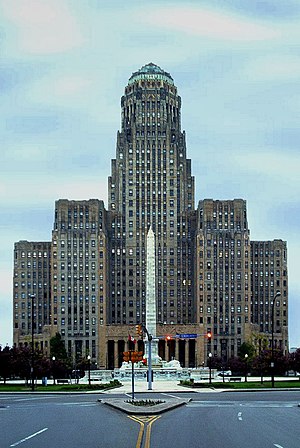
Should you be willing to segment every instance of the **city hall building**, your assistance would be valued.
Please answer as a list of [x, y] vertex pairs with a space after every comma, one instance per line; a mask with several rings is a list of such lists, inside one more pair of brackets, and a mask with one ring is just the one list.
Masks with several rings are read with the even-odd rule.
[[[108, 201], [107, 209], [101, 199], [89, 199], [82, 201], [60, 199], [55, 202], [54, 222], [51, 241], [45, 242], [17, 241], [14, 249], [13, 328], [15, 345], [29, 343], [33, 328], [35, 345], [49, 354], [49, 341], [58, 331], [61, 335], [68, 353], [74, 361], [90, 356], [100, 369], [115, 368], [121, 365], [123, 352], [134, 346], [129, 336], [136, 337], [135, 325], [146, 322], [146, 268], [147, 264], [146, 241], [150, 226], [155, 235], [155, 255], [156, 335], [159, 339], [159, 354], [164, 360], [178, 359], [183, 367], [206, 366], [208, 354], [220, 357], [226, 362], [231, 356], [237, 356], [242, 343], [253, 341], [256, 334], [263, 336], [271, 344], [271, 308], [276, 291], [282, 293], [275, 304], [274, 339], [276, 346], [286, 352], [288, 348], [288, 301], [287, 244], [281, 240], [258, 242], [250, 240], [246, 201], [242, 199], [222, 200], [202, 199], [195, 205], [194, 178], [191, 171], [191, 160], [187, 158], [185, 135], [181, 128], [181, 100], [171, 75], [151, 62], [132, 74], [121, 99], [121, 130], [117, 133], [116, 154], [111, 165], [111, 174], [108, 179]], [[140, 337], [135, 344], [136, 349], [143, 350], [143, 341]]]

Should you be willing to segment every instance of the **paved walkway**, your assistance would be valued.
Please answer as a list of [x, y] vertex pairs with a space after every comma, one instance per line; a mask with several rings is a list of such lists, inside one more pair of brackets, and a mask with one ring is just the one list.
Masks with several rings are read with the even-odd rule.
[[[145, 381], [135, 381], [134, 386], [134, 392], [137, 393], [141, 392], [154, 393], [167, 393], [190, 392], [200, 392], [195, 390], [179, 385], [179, 381], [174, 380], [172, 381], [164, 380], [162, 381], [154, 381], [152, 384], [152, 388], [150, 391], [148, 388], [148, 383]], [[131, 381], [122, 382], [122, 386], [117, 388], [105, 391], [105, 394], [116, 394], [125, 393], [131, 394], [132, 390], [132, 385]], [[215, 391], [210, 388], [206, 388], [201, 390], [201, 392], [210, 392]]]
[[[214, 379], [212, 382], [212, 387], [207, 387], [194, 389], [185, 387], [180, 385], [180, 380], [157, 380], [152, 383], [152, 388], [150, 391], [148, 388], [148, 382], [141, 380], [136, 380], [134, 384], [134, 393], [144, 392], [151, 393], [155, 392], [164, 393], [173, 393], [188, 392], [203, 393], [207, 393], [211, 392], [218, 393], [225, 391], [233, 391], [235, 390], [240, 391], [244, 389], [234, 389], [222, 388], [214, 389]], [[117, 388], [105, 391], [105, 394], [121, 394], [119, 393], [131, 394], [132, 390], [132, 385], [131, 380], [122, 381], [122, 386]], [[285, 380], [287, 381], [291, 378], [287, 377], [275, 377], [275, 389], [276, 387], [276, 381], [281, 381]], [[247, 380], [251, 383], [251, 381], [260, 381], [260, 377], [252, 377]], [[265, 377], [264, 380], [266, 381], [270, 381], [270, 377]], [[221, 378], [218, 382], [222, 381]], [[226, 377], [226, 383], [228, 380]], [[300, 386], [300, 380], [299, 382], [299, 388]], [[271, 390], [270, 388], [265, 390]], [[208, 386], [207, 381], [206, 384]]]

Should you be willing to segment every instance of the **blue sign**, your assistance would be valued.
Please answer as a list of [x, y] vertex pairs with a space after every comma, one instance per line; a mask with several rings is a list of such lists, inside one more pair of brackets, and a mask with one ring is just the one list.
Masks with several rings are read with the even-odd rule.
[[181, 334], [177, 335], [177, 337], [182, 338], [188, 338], [192, 339], [197, 338], [197, 334]]

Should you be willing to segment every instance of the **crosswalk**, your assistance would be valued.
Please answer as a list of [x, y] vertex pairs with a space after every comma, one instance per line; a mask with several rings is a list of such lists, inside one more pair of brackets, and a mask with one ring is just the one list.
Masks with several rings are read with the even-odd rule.
[[66, 402], [56, 403], [34, 402], [24, 402], [22, 403], [16, 402], [12, 403], [8, 403], [4, 405], [0, 405], [0, 411], [3, 411], [11, 409], [31, 409], [39, 407], [44, 407], [42, 408], [49, 407], [63, 407], [65, 408], [70, 407], [74, 408], [75, 407], [93, 407], [98, 406], [98, 404], [93, 402]]
[[219, 407], [217, 408], [229, 407], [233, 408], [236, 407], [259, 408], [292, 408], [298, 406], [298, 402], [268, 402], [264, 401], [244, 402], [220, 401], [203, 401], [193, 400], [185, 405], [189, 408], [210, 407]]

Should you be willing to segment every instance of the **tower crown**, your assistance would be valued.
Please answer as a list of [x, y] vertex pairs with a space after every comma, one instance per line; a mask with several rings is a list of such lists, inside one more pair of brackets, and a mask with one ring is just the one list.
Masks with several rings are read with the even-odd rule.
[[131, 84], [137, 81], [142, 79], [147, 80], [163, 80], [167, 82], [172, 85], [174, 85], [174, 83], [173, 79], [170, 74], [162, 69], [157, 65], [151, 62], [143, 66], [137, 71], [133, 73], [129, 79], [128, 85], [129, 84]]

